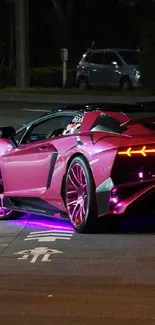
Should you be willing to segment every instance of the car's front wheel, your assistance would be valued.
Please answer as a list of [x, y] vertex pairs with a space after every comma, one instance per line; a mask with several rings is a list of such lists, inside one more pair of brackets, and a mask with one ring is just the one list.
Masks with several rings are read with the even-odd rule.
[[129, 77], [128, 76], [124, 76], [120, 81], [120, 89], [125, 90], [130, 90], [134, 87], [132, 87], [132, 83]]
[[82, 233], [90, 231], [91, 227], [97, 218], [97, 213], [95, 193], [95, 187], [93, 177], [88, 163], [82, 155], [77, 157], [73, 158], [69, 166], [66, 177], [65, 196], [66, 205], [70, 221], [73, 226], [77, 231]]

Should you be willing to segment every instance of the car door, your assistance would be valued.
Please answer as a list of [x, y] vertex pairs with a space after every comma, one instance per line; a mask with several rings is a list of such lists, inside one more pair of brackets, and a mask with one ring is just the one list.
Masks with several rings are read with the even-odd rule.
[[38, 195], [48, 187], [48, 178], [50, 171], [51, 166], [53, 157], [57, 154], [57, 152], [53, 145], [48, 141], [41, 141], [31, 144], [21, 146], [15, 150], [3, 157], [4, 165], [3, 172], [4, 186], [6, 195], [9, 196], [13, 195], [14, 196], [33, 196]]
[[[59, 129], [63, 126], [64, 128], [72, 118], [71, 116], [60, 116], [58, 117], [52, 117], [51, 119], [33, 127], [30, 132], [27, 136], [27, 143], [21, 145], [13, 151], [7, 154], [2, 157], [2, 176], [4, 180], [5, 196], [37, 196], [43, 193], [50, 185], [54, 163], [58, 155], [58, 153], [52, 142], [52, 138], [46, 139], [49, 132]], [[31, 142], [31, 138], [33, 139], [34, 135], [40, 137], [44, 135], [45, 139]], [[23, 141], [26, 142], [26, 139]]]
[[122, 63], [118, 56], [115, 52], [109, 51], [108, 51], [104, 53], [103, 60], [104, 64], [102, 68], [102, 77], [104, 81], [102, 82], [107, 86], [112, 86], [116, 87], [119, 85], [121, 76], [121, 71]]
[[100, 87], [105, 85], [105, 80], [103, 77], [103, 51], [99, 52], [92, 52], [88, 53], [86, 59], [85, 59], [87, 63], [87, 76], [89, 84], [93, 86], [98, 86]]

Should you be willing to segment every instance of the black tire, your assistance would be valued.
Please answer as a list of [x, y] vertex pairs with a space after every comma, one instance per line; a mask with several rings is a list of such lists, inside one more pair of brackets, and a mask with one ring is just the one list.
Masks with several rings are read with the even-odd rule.
[[120, 89], [129, 90], [130, 90], [134, 87], [132, 87], [132, 83], [129, 77], [128, 76], [124, 76], [120, 81]]
[[[88, 163], [84, 157], [82, 156], [78, 156], [73, 159], [70, 164], [66, 175], [65, 186], [65, 200], [68, 213], [70, 221], [75, 230], [79, 232], [80, 233], [89, 233], [91, 230], [91, 228], [97, 219], [97, 210], [96, 201], [95, 190], [95, 186], [91, 170]], [[87, 189], [87, 206], [86, 211], [83, 222], [79, 225], [74, 224], [70, 215], [69, 210], [67, 206], [67, 186], [69, 181], [69, 177], [72, 167], [77, 164], [81, 166], [79, 167], [82, 168], [85, 178]]]
[[84, 90], [89, 88], [89, 85], [87, 80], [86, 77], [82, 76], [78, 79], [77, 85], [79, 89]]

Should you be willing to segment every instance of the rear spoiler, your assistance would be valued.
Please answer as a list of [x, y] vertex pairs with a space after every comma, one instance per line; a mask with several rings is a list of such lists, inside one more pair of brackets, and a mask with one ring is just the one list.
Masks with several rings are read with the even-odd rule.
[[155, 101], [149, 101], [147, 102], [133, 102], [129, 103], [117, 102], [112, 102], [94, 103], [88, 103], [86, 106], [88, 110], [96, 108], [100, 110], [117, 112], [132, 113], [144, 112], [149, 113], [155, 113]]
[[127, 125], [125, 126], [130, 125], [138, 124], [151, 123], [155, 123], [155, 116], [148, 116], [150, 117], [136, 118], [132, 120], [129, 120], [123, 124], [121, 125]]

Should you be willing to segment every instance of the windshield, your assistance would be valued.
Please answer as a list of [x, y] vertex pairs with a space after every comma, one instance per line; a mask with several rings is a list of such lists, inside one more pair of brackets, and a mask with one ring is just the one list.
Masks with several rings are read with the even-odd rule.
[[135, 50], [136, 51], [118, 51], [118, 53], [128, 65], [138, 65], [139, 61], [139, 52]]

